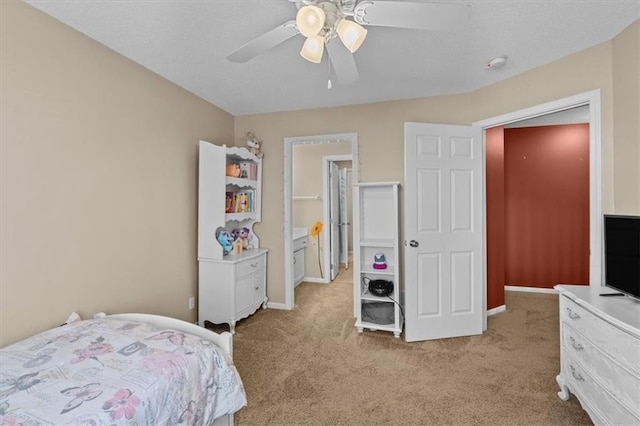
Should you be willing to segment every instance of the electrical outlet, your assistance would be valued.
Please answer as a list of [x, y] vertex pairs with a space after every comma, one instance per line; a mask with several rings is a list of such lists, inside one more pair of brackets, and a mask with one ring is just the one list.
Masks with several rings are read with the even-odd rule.
[[190, 297], [188, 301], [189, 310], [191, 310], [195, 309], [195, 297]]

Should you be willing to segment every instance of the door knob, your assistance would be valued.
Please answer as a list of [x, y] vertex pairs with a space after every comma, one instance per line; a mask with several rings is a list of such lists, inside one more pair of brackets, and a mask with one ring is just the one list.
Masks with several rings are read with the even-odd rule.
[[410, 246], [415, 248], [419, 246], [419, 242], [418, 242], [415, 240], [411, 240], [409, 243]]

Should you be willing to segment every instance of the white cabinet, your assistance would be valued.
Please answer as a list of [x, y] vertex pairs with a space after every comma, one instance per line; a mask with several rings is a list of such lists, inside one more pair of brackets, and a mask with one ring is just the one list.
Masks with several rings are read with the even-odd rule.
[[302, 282], [304, 278], [305, 274], [305, 252], [303, 248], [298, 250], [294, 251], [294, 286], [296, 286]]
[[294, 286], [296, 286], [303, 281], [305, 274], [305, 253], [308, 242], [308, 232], [306, 228], [294, 228], [293, 236], [294, 278]]
[[238, 255], [233, 255], [233, 259], [217, 260], [199, 260], [199, 324], [204, 327], [204, 321], [209, 321], [217, 324], [224, 323], [229, 324], [231, 333], [235, 332], [236, 322], [254, 313], [261, 305], [266, 309], [266, 250], [258, 249]]
[[[199, 284], [198, 311], [199, 325], [204, 326], [206, 320], [215, 323], [229, 323], [232, 334], [237, 321], [254, 313], [261, 305], [266, 308], [266, 249], [260, 247], [259, 239], [252, 227], [261, 220], [261, 186], [262, 162], [245, 148], [219, 146], [200, 140], [199, 150], [198, 225], [198, 240]], [[216, 236], [220, 233], [242, 235], [239, 239], [224, 246]]]
[[560, 293], [560, 326], [561, 370], [556, 379], [561, 389], [558, 394], [561, 399], [567, 400], [570, 392], [576, 396], [595, 424], [640, 424], [640, 303], [630, 298], [610, 297], [603, 297], [598, 294], [612, 291], [605, 288], [598, 289], [587, 286], [561, 285], [555, 287]]
[[[357, 331], [363, 333], [364, 329], [390, 331], [398, 339], [402, 331], [403, 317], [401, 305], [401, 288], [399, 276], [400, 265], [399, 258], [399, 245], [398, 196], [399, 184], [395, 182], [382, 182], [378, 183], [360, 183], [354, 186], [354, 194], [355, 202], [353, 211], [354, 225], [354, 313]], [[369, 284], [373, 281], [382, 287], [387, 283], [393, 284], [393, 290], [387, 295], [379, 295], [369, 290]], [[384, 256], [384, 263], [379, 262]]]

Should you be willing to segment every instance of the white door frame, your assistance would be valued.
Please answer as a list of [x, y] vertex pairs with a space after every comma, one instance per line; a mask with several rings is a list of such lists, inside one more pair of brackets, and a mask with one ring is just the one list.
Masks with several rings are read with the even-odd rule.
[[[351, 161], [353, 165], [353, 154], [343, 154], [341, 155], [331, 155], [323, 156], [323, 207], [323, 222], [326, 226], [326, 232], [324, 232], [323, 241], [323, 246], [325, 247], [323, 259], [324, 266], [324, 270], [328, 272], [323, 282], [328, 284], [331, 280], [331, 270], [330, 266], [331, 260], [331, 252], [325, 248], [330, 247], [330, 231], [329, 227], [330, 219], [330, 208], [331, 208], [329, 200], [330, 195], [329, 168], [329, 163], [339, 161]], [[339, 270], [339, 261], [337, 266]]]
[[359, 179], [358, 168], [358, 144], [357, 133], [348, 133], [284, 138], [284, 264], [285, 286], [285, 300], [284, 304], [279, 304], [269, 303], [269, 307], [291, 310], [295, 306], [294, 293], [294, 275], [293, 252], [293, 244], [292, 237], [293, 233], [292, 212], [292, 169], [293, 165], [292, 160], [292, 147], [296, 144], [314, 144], [347, 142], [351, 142], [351, 154], [354, 183]]
[[[603, 272], [602, 217], [601, 194], [601, 99], [600, 90], [597, 89], [505, 114], [476, 122], [472, 124], [483, 128], [483, 148], [486, 154], [486, 129], [569, 109], [580, 106], [589, 105], [589, 177], [590, 199], [590, 249], [589, 272], [589, 286], [594, 287], [601, 287], [603, 280]], [[486, 165], [483, 165], [483, 180], [485, 184], [483, 200], [483, 207], [485, 215], [484, 234], [484, 261], [486, 266]], [[486, 311], [486, 267], [485, 268], [485, 307]], [[483, 328], [486, 329], [486, 315]]]

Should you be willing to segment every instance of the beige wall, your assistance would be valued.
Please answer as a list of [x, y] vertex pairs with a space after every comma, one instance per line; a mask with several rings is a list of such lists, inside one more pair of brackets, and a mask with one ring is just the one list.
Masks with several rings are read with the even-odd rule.
[[188, 297], [197, 295], [196, 232], [197, 146], [199, 138], [221, 143], [233, 141], [233, 117], [22, 2], [0, 2], [0, 87], [1, 135], [0, 346], [62, 323], [73, 310], [87, 317], [98, 311], [115, 312], [132, 311], [165, 314], [194, 322], [197, 312], [188, 310]]
[[632, 214], [640, 211], [640, 23], [636, 22], [616, 37], [612, 43], [614, 95], [614, 138], [615, 142], [614, 157], [614, 187], [616, 193], [614, 211], [621, 214], [625, 213]]
[[[270, 249], [268, 265], [268, 296], [271, 301], [284, 303], [283, 216], [283, 139], [287, 137], [354, 132], [358, 132], [360, 181], [403, 181], [403, 123], [410, 121], [469, 125], [474, 122], [596, 89], [601, 89], [602, 113], [602, 172], [602, 207], [604, 212], [615, 212], [614, 205], [620, 204], [622, 199], [638, 192], [640, 187], [638, 180], [619, 179], [614, 188], [614, 167], [629, 154], [638, 159], [637, 151], [628, 144], [614, 144], [613, 99], [614, 94], [612, 49], [618, 40], [607, 42], [485, 88], [465, 94], [332, 108], [240, 116], [235, 118], [235, 133], [237, 139], [247, 130], [251, 129], [263, 139], [265, 195], [263, 205], [263, 222], [269, 224], [260, 228], [261, 244]], [[632, 98], [616, 104], [617, 108], [637, 109]], [[624, 67], [629, 58], [616, 57], [615, 66]], [[637, 60], [639, 53], [625, 46], [624, 52]], [[626, 119], [616, 125], [633, 128], [633, 124]], [[637, 31], [638, 21], [633, 26], [629, 31]], [[635, 207], [631, 213], [640, 213], [640, 208]], [[614, 145], [617, 151], [614, 165]]]

